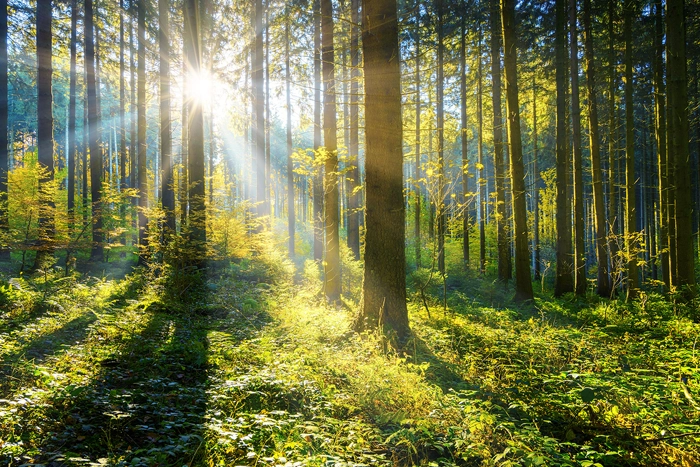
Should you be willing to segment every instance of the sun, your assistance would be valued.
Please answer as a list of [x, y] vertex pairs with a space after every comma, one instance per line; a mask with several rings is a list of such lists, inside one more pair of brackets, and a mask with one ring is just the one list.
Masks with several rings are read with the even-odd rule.
[[187, 78], [187, 95], [190, 100], [199, 105], [203, 105], [209, 102], [212, 96], [214, 81], [209, 73], [205, 71], [202, 71], [198, 73], [190, 73]]

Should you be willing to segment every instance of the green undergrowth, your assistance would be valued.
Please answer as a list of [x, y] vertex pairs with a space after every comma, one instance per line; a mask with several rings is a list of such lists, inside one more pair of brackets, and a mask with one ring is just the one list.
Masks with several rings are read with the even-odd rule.
[[[517, 465], [587, 466], [698, 465], [700, 461], [700, 357], [696, 348], [699, 326], [689, 319], [693, 311], [650, 293], [634, 304], [568, 297], [558, 300], [540, 295], [533, 304], [514, 308], [508, 298], [512, 290], [477, 275], [455, 274], [427, 285], [421, 295], [412, 284], [409, 307], [414, 338], [398, 352], [377, 334], [357, 335], [349, 329], [358, 290], [351, 290], [344, 307], [330, 308], [321, 301], [318, 266], [308, 261], [299, 272], [277, 252], [261, 249], [252, 257], [213, 267], [195, 302], [177, 303], [169, 295], [166, 280], [139, 272], [118, 280], [48, 274], [4, 280], [0, 286], [0, 465], [263, 466], [349, 466], [354, 465], [495, 466]], [[408, 278], [418, 284], [430, 277], [421, 269]]]

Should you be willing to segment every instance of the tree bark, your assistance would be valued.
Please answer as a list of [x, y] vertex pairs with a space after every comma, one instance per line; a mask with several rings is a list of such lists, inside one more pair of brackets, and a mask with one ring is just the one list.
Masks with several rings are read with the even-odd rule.
[[501, 61], [500, 57], [501, 37], [501, 27], [499, 15], [499, 0], [491, 0], [490, 26], [491, 30], [491, 61], [493, 120], [494, 160], [496, 195], [496, 211], [498, 258], [498, 281], [506, 282], [511, 276], [510, 271], [511, 266], [510, 253], [510, 246], [508, 238], [507, 227], [508, 222], [506, 210], [504, 157], [503, 152], [503, 126], [501, 88]]
[[608, 5], [608, 34], [609, 38], [608, 51], [608, 97], [609, 101], [608, 142], [608, 171], [609, 193], [608, 204], [609, 208], [608, 221], [610, 231], [609, 236], [609, 249], [611, 260], [611, 295], [614, 291], [614, 286], [618, 283], [621, 272], [620, 261], [618, 253], [619, 249], [618, 243], [619, 239], [620, 227], [618, 204], [618, 171], [616, 170], [618, 162], [617, 151], [617, 113], [616, 100], [617, 78], [617, 63], [615, 51], [615, 15], [617, 0], [609, 0]]
[[421, 64], [420, 57], [421, 52], [420, 31], [420, 8], [417, 6], [415, 19], [416, 23], [415, 39], [416, 45], [415, 82], [416, 89], [415, 108], [416, 117], [415, 136], [415, 177], [414, 194], [415, 198], [414, 211], [414, 233], [416, 264], [416, 268], [421, 268], [421, 254], [422, 250], [421, 229], [422, 190], [421, 189], [421, 165], [422, 161], [421, 146], [421, 92], [420, 69]]
[[520, 124], [517, 77], [517, 52], [516, 45], [517, 41], [515, 21], [515, 0], [501, 0], [501, 12], [504, 47], [504, 62], [507, 118], [508, 122], [508, 139], [510, 160], [512, 191], [511, 189], [515, 232], [515, 256], [516, 288], [515, 301], [521, 301], [534, 299], [530, 269], [528, 243], [525, 176]]
[[483, 155], [483, 76], [482, 53], [482, 42], [483, 38], [481, 25], [478, 25], [477, 48], [477, 89], [476, 93], [477, 107], [477, 127], [478, 131], [477, 144], [478, 184], [479, 196], [479, 269], [482, 276], [486, 271], [486, 235], [485, 231], [486, 221], [486, 205], [487, 201], [486, 176], [485, 161]]
[[598, 116], [594, 59], [594, 54], [591, 15], [591, 0], [584, 0], [584, 15], [585, 51], [589, 130], [591, 169], [593, 188], [593, 207], [595, 214], [595, 234], [597, 269], [597, 294], [602, 297], [609, 297], [611, 292], [608, 269], [608, 258], [606, 246], [605, 201], [603, 193], [603, 185], [600, 155], [600, 142]]
[[[468, 270], [470, 258], [469, 239], [470, 222], [468, 204], [468, 176], [469, 172], [468, 159], [468, 151], [467, 128], [468, 124], [467, 115], [467, 79], [466, 56], [466, 19], [463, 15], [461, 22], [460, 59], [460, 75], [461, 131], [461, 165], [462, 187], [462, 230], [463, 244], [462, 253], [465, 266]], [[463, 0], [461, 4], [463, 9], [467, 8]]]
[[92, 0], [85, 0], [85, 56], [87, 80], [89, 141], [92, 207], [92, 225], [93, 243], [91, 259], [99, 261], [103, 259], [102, 243], [103, 241], [101, 211], [101, 189], [103, 160], [100, 147], [101, 131], [101, 121], [98, 108], [96, 73], [95, 65], [96, 61], [94, 45], [94, 34], [93, 5]]
[[669, 116], [671, 143], [668, 149], [674, 154], [669, 158], [674, 160], [675, 178], [675, 200], [676, 204], [675, 221], [676, 226], [675, 235], [677, 258], [676, 264], [677, 272], [677, 285], [689, 299], [695, 295], [695, 282], [692, 215], [693, 209], [688, 141], [689, 137], [686, 45], [684, 0], [667, 0], [667, 11], [666, 24], [668, 68], [667, 72], [669, 96]]
[[333, 6], [331, 0], [321, 0], [322, 30], [322, 61], [324, 92], [324, 136], [326, 153], [325, 159], [324, 202], [325, 212], [325, 260], [324, 289], [327, 300], [332, 303], [336, 303], [340, 300], [341, 288], [340, 253], [339, 248], [339, 200], [338, 177], [337, 133], [337, 125], [334, 68], [333, 17]]
[[436, 27], [438, 40], [437, 47], [437, 81], [436, 85], [437, 127], [438, 159], [437, 163], [438, 175], [438, 185], [436, 205], [437, 237], [438, 270], [443, 276], [445, 272], [445, 239], [446, 217], [446, 200], [444, 157], [444, 7], [443, 0], [437, 0], [438, 18]]
[[[46, 171], [39, 180], [39, 189], [45, 197], [50, 193], [49, 186], [53, 179], [54, 172], [53, 149], [54, 141], [53, 137], [52, 88], [52, 11], [51, 0], [37, 0], [36, 13], [36, 42], [37, 64], [37, 135], [38, 163], [40, 167]], [[52, 247], [51, 243], [54, 235], [53, 199], [43, 199], [39, 219], [39, 248], [37, 252], [34, 269], [41, 267], [44, 260], [50, 256]]]
[[567, 0], [556, 0], [556, 28], [555, 32], [556, 76], [556, 129], [556, 208], [557, 246], [556, 261], [555, 296], [561, 296], [566, 293], [574, 291], [572, 264], [570, 201], [568, 197], [568, 161], [566, 103], [566, 71], [567, 61], [566, 52]]
[[405, 229], [405, 211], [403, 195], [403, 164], [402, 143], [401, 88], [397, 13], [395, 0], [363, 0], [363, 45], [365, 69], [366, 116], [366, 227], [365, 264], [362, 301], [359, 316], [355, 323], [355, 329], [380, 328], [394, 338], [400, 347], [410, 335], [406, 302], [404, 233]]
[[634, 153], [635, 149], [634, 138], [633, 66], [632, 59], [633, 55], [632, 46], [632, 20], [634, 8], [634, 0], [625, 0], [624, 20], [625, 54], [624, 63], [625, 67], [624, 88], [625, 97], [626, 143], [626, 152], [625, 156], [626, 166], [626, 197], [625, 210], [626, 214], [625, 225], [626, 229], [625, 238], [627, 269], [627, 301], [636, 298], [639, 286], [638, 277], [637, 253], [638, 243], [635, 238], [637, 229], [636, 177], [634, 163], [635, 158]]
[[360, 207], [360, 194], [358, 190], [360, 186], [359, 153], [359, 86], [361, 77], [360, 70], [358, 29], [359, 13], [359, 0], [351, 0], [350, 50], [351, 60], [351, 70], [350, 99], [349, 110], [350, 114], [349, 143], [349, 162], [352, 166], [351, 170], [345, 175], [348, 182], [348, 213], [347, 238], [348, 246], [356, 260], [360, 260], [360, 234], [359, 229]]
[[71, 5], [71, 28], [70, 51], [69, 103], [68, 116], [68, 181], [67, 206], [70, 224], [74, 224], [75, 192], [75, 181], [76, 173], [75, 169], [76, 161], [76, 113], [77, 99], [76, 95], [77, 81], [77, 31], [78, 11], [77, 0], [72, 0]]
[[584, 201], [583, 170], [581, 136], [581, 112], [580, 108], [578, 74], [579, 76], [577, 21], [577, 7], [576, 0], [570, 0], [569, 12], [570, 16], [570, 63], [571, 85], [571, 97], [573, 140], [574, 210], [574, 249], [575, 293], [579, 295], [585, 295], [587, 286], [586, 273], [586, 264], [584, 218], [585, 218]]
[[285, 21], [285, 56], [286, 78], [286, 133], [287, 155], [287, 187], [288, 211], [289, 256], [293, 258], [295, 254], [295, 214], [294, 191], [294, 178], [292, 154], [292, 132], [291, 123], [292, 119], [291, 98], [291, 80], [290, 59], [289, 42], [290, 44], [289, 17]]
[[[9, 155], [8, 146], [11, 132], [8, 126], [9, 105], [8, 94], [8, 4], [7, 0], [0, 0], [0, 197], [7, 201], [8, 193], [8, 183]], [[0, 232], [3, 234], [9, 234], [9, 223], [8, 212], [5, 207], [0, 207]], [[0, 259], [6, 261], [10, 259], [10, 250], [6, 248], [0, 248]]]
[[[313, 0], [314, 42], [314, 158], [318, 159], [320, 155], [319, 151], [322, 145], [321, 100], [321, 23], [320, 0]], [[323, 167], [319, 164], [314, 171], [312, 184], [313, 196], [313, 217], [314, 239], [314, 260], [318, 262], [322, 262], [324, 249], [324, 223], [323, 174]]]
[[146, 39], [145, 35], [146, 21], [145, 17], [146, 13], [145, 1], [137, 2], [138, 14], [137, 89], [137, 133], [138, 159], [137, 163], [139, 199], [138, 204], [139, 261], [139, 265], [145, 265], [148, 245], [147, 238], [147, 222], [146, 211], [148, 207], [147, 172], [147, 145], [146, 134], [147, 130], [146, 107]]
[[255, 0], [255, 32], [254, 51], [252, 69], [253, 93], [254, 127], [255, 154], [256, 192], [257, 212], [259, 217], [262, 218], [269, 215], [267, 208], [267, 185], [265, 153], [265, 117], [264, 113], [265, 105], [263, 60], [264, 56], [263, 37], [263, 5], [262, 0]]
[[160, 24], [159, 33], [160, 63], [160, 128], [161, 150], [161, 197], [163, 209], [165, 214], [164, 232], [164, 238], [176, 231], [175, 209], [175, 199], [173, 183], [172, 142], [170, 95], [170, 51], [169, 4], [168, 0], [158, 0], [159, 10], [159, 20]]

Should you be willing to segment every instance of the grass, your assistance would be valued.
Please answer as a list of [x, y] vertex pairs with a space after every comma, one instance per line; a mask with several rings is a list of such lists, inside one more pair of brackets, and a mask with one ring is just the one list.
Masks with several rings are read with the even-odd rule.
[[[318, 298], [319, 276], [310, 262], [300, 274], [276, 252], [261, 249], [255, 258], [232, 263], [209, 278], [203, 303], [174, 304], [165, 299], [159, 280], [136, 273], [121, 279], [61, 278], [59, 273], [3, 282], [0, 295], [0, 465], [230, 466], [241, 465], [323, 466], [378, 465], [472, 466], [541, 465], [584, 466], [698, 465], [700, 461], [700, 356], [697, 348], [698, 324], [685, 317], [692, 312], [651, 293], [635, 304], [568, 297], [560, 301], [541, 294], [531, 306], [512, 308], [507, 288], [452, 265], [445, 285], [448, 309], [443, 309], [442, 282], [426, 287], [429, 314], [420, 295], [410, 296], [410, 319], [415, 338], [398, 353], [379, 334], [358, 335], [350, 331], [351, 310], [327, 308]], [[415, 271], [409, 280], [423, 281], [426, 271]], [[358, 290], [348, 300], [352, 308]]]

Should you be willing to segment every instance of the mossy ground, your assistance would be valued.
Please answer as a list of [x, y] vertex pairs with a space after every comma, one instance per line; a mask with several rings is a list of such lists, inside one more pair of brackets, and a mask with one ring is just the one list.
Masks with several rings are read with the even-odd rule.
[[[559, 301], [542, 294], [530, 306], [512, 307], [509, 288], [453, 266], [444, 284], [435, 280], [425, 288], [429, 315], [419, 294], [411, 294], [410, 317], [415, 338], [399, 352], [378, 335], [356, 335], [348, 329], [357, 290], [348, 292], [348, 309], [328, 309], [318, 298], [318, 275], [311, 264], [296, 275], [291, 264], [269, 250], [212, 271], [200, 303], [172, 304], [164, 296], [161, 280], [139, 272], [118, 280], [52, 274], [4, 282], [0, 290], [0, 465], [119, 465], [166, 466], [301, 465], [324, 466], [359, 465], [650, 465], [698, 465], [700, 461], [700, 354], [697, 343], [700, 327], [687, 317], [693, 312], [651, 293], [635, 304], [569, 297]], [[426, 271], [411, 272], [410, 291], [427, 279]]]

